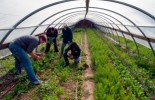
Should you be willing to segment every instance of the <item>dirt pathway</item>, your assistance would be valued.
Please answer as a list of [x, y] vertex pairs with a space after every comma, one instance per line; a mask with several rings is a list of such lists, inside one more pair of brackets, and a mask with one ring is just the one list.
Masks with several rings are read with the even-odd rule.
[[0, 100], [1, 100], [4, 95], [5, 95], [10, 91], [11, 91], [14, 86], [15, 86], [17, 79], [15, 79], [15, 75], [12, 74], [8, 72], [5, 76], [0, 77], [0, 82], [1, 80], [0, 87]]
[[86, 60], [89, 67], [89, 68], [86, 69], [84, 74], [83, 75], [82, 91], [82, 95], [81, 100], [94, 100], [94, 95], [93, 97], [94, 89], [94, 82], [91, 80], [89, 79], [93, 78], [93, 72], [90, 66], [91, 66], [91, 62], [89, 50], [87, 40], [87, 35], [85, 32], [84, 41], [85, 41], [84, 44], [84, 51], [86, 55]]

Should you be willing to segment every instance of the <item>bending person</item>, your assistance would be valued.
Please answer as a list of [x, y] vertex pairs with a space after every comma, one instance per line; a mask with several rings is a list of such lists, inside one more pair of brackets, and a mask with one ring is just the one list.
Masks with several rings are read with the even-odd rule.
[[53, 28], [48, 28], [47, 32], [46, 33], [47, 38], [48, 42], [46, 44], [46, 48], [45, 53], [49, 52], [50, 48], [52, 43], [54, 43], [54, 52], [60, 52], [58, 50], [57, 43], [56, 39], [58, 35], [58, 30], [56, 28], [52, 27]]
[[32, 67], [32, 63], [27, 54], [27, 53], [32, 57], [38, 60], [42, 60], [43, 58], [41, 53], [37, 53], [33, 52], [34, 48], [35, 48], [40, 44], [46, 42], [46, 37], [42, 35], [42, 36], [37, 37], [29, 35], [25, 35], [27, 36], [24, 36], [17, 38], [10, 43], [9, 45], [9, 49], [12, 53], [15, 59], [15, 67], [16, 71], [15, 74], [21, 74], [21, 65], [23, 66], [27, 74], [28, 78], [31, 81], [29, 82], [36, 85], [41, 83], [41, 82], [36, 76]]

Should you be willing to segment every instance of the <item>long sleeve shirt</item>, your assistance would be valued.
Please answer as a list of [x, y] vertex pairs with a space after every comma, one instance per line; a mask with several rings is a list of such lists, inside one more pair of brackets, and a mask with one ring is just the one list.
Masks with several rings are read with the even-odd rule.
[[76, 48], [72, 48], [72, 46], [69, 46], [65, 51], [66, 55], [70, 49], [71, 51], [71, 53], [75, 59], [79, 57], [81, 52], [81, 50], [78, 45]]
[[51, 28], [49, 28], [46, 33], [46, 36], [49, 37], [55, 37], [55, 39], [58, 35], [58, 30], [56, 29], [55, 28], [53, 32], [51, 32]]
[[15, 41], [14, 39], [12, 43], [17, 45], [23, 49], [25, 49], [23, 50], [29, 53], [33, 51], [35, 47], [36, 48], [39, 44], [39, 38], [34, 36], [29, 35], [25, 35], [27, 36], [23, 36], [15, 39]]
[[69, 40], [71, 43], [73, 38], [72, 31], [68, 26], [65, 30], [63, 27], [62, 34], [63, 42], [66, 43], [68, 43]]

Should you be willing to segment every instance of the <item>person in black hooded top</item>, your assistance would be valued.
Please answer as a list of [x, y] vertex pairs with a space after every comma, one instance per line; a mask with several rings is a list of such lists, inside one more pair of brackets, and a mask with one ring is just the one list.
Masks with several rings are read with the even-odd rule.
[[[77, 44], [76, 42], [72, 42], [69, 47], [65, 50], [64, 56], [65, 62], [66, 62], [65, 67], [69, 65], [69, 62], [68, 57], [71, 57], [69, 58], [74, 59], [74, 61], [76, 64], [79, 63], [80, 59], [80, 56], [81, 50]], [[69, 56], [68, 51], [69, 51], [71, 50], [71, 54]]]
[[49, 52], [50, 48], [52, 43], [54, 43], [54, 52], [59, 52], [58, 49], [56, 39], [58, 35], [58, 30], [56, 28], [52, 27], [53, 28], [48, 28], [47, 32], [46, 33], [47, 38], [48, 42], [47, 41], [45, 53]]

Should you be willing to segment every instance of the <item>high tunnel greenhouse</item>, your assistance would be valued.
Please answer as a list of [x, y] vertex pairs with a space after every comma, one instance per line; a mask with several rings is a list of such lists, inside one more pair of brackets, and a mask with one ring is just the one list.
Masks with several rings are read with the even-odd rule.
[[[155, 5], [155, 0], [1, 0], [0, 7], [0, 83], [0, 100], [155, 100]], [[24, 40], [30, 43], [25, 43], [26, 47], [33, 48], [34, 51], [28, 52], [23, 48], [13, 42], [14, 40], [26, 35], [38, 41], [38, 46], [34, 48], [29, 46], [35, 41]], [[46, 43], [41, 44], [40, 36], [46, 36], [49, 29], [54, 27], [58, 33], [57, 39], [56, 37], [57, 45], [54, 41], [50, 42], [48, 35]], [[62, 48], [64, 45], [64, 41], [65, 37], [63, 32], [66, 26], [71, 30], [73, 40], [68, 42], [64, 49], [65, 53], [64, 54]], [[72, 52], [67, 52], [68, 48], [70, 49], [74, 42], [78, 45], [80, 52], [77, 63], [73, 53], [75, 49], [74, 47]], [[10, 44], [14, 44], [24, 52], [17, 52], [15, 53], [10, 50], [16, 51], [16, 48], [10, 49]], [[37, 79], [40, 84], [32, 84], [32, 71]], [[45, 53], [48, 42], [51, 46], [49, 52]], [[38, 60], [33, 58], [40, 56], [43, 58]], [[55, 43], [58, 48], [58, 52], [55, 52]], [[17, 75], [16, 71], [21, 68], [21, 72]], [[66, 62], [68, 58], [68, 66], [64, 66]], [[36, 53], [42, 53], [39, 55]], [[27, 59], [23, 58], [27, 56]], [[25, 54], [25, 56], [20, 56]]]

